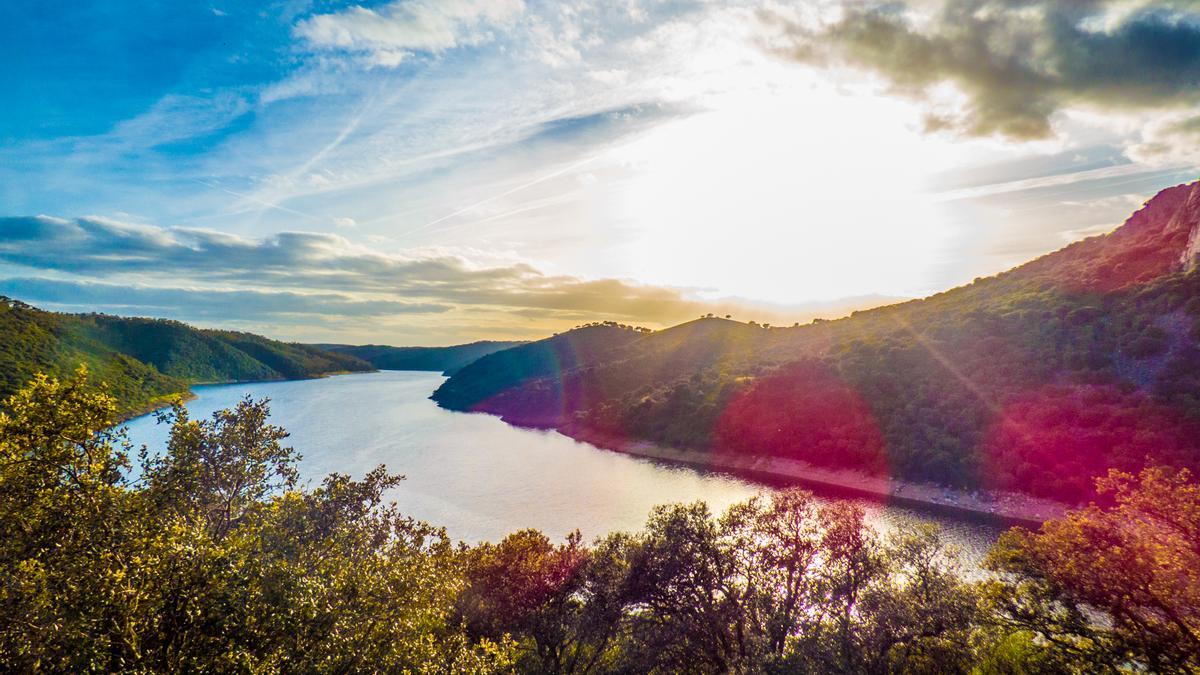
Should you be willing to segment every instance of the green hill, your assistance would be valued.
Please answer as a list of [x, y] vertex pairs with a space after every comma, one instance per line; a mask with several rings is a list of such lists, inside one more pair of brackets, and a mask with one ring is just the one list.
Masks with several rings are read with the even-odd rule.
[[364, 360], [379, 369], [396, 370], [435, 371], [452, 374], [473, 361], [492, 353], [525, 344], [521, 342], [497, 341], [478, 341], [473, 343], [444, 347], [395, 347], [383, 345], [365, 345], [359, 346], [332, 344], [314, 345], [319, 348], [331, 352], [348, 355]]
[[433, 395], [445, 408], [495, 413], [513, 423], [580, 431], [707, 452], [778, 456], [969, 488], [1006, 488], [1070, 501], [1088, 498], [1093, 477], [1112, 467], [1133, 470], [1147, 463], [1200, 466], [1200, 274], [1193, 269], [1200, 242], [1200, 187], [1200, 183], [1165, 190], [1111, 234], [1087, 239], [1003, 274], [923, 299], [856, 313], [847, 318], [785, 329], [708, 318], [648, 334], [611, 326], [585, 328], [483, 358], [463, 368]]
[[0, 298], [0, 398], [7, 398], [37, 371], [64, 377], [83, 364], [95, 374], [94, 380], [106, 381], [126, 412], [154, 406], [168, 396], [185, 393], [190, 384], [239, 381], [294, 379], [313, 377], [335, 372], [372, 370], [370, 364], [345, 354], [330, 353], [311, 346], [285, 343], [246, 333], [199, 329], [174, 321], [89, 314], [64, 314], [44, 311], [10, 298]]

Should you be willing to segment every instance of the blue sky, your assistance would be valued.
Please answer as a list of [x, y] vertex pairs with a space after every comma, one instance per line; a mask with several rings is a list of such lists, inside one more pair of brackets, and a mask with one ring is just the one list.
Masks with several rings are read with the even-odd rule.
[[400, 0], [385, 2], [170, 3], [81, 1], [7, 4], [0, 8], [0, 88], [0, 291], [49, 308], [172, 317], [298, 339], [443, 344], [481, 338], [536, 337], [594, 318], [662, 326], [711, 310], [780, 324], [936, 291], [997, 271], [1117, 225], [1156, 190], [1195, 178], [1200, 134], [1200, 16], [1189, 2], [995, 0], [872, 2], [749, 0], [735, 2]]

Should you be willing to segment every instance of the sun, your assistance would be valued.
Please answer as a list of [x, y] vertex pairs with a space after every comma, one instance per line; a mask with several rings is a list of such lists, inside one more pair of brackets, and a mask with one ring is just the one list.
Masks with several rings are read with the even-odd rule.
[[928, 191], [928, 178], [961, 160], [961, 147], [923, 135], [911, 105], [868, 93], [846, 92], [795, 75], [787, 87], [773, 83], [737, 88], [703, 100], [706, 111], [665, 125], [612, 153], [632, 175], [615, 200], [622, 220], [631, 223], [639, 241], [628, 248], [627, 272], [647, 281], [705, 288], [715, 295], [750, 297], [776, 302], [819, 301], [866, 295], [904, 296], [926, 293], [934, 283], [933, 271], [957, 232], [944, 208]]

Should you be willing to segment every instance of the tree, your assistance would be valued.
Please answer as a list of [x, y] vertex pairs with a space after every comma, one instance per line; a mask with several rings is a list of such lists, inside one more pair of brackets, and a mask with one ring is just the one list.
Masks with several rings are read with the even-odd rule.
[[213, 536], [221, 538], [240, 522], [249, 512], [269, 496], [295, 487], [298, 475], [295, 465], [301, 457], [291, 448], [280, 444], [288, 435], [286, 431], [267, 423], [269, 399], [254, 401], [247, 396], [232, 409], [215, 411], [210, 420], [192, 421], [181, 403], [174, 403], [169, 412], [158, 415], [160, 423], [170, 423], [172, 427], [166, 454], [154, 455], [144, 452], [141, 461], [147, 496], [155, 502], [156, 508], [170, 510], [180, 515], [195, 515], [205, 522]]
[[673, 669], [687, 664], [696, 672], [726, 672], [739, 670], [748, 652], [743, 610], [744, 591], [733, 574], [732, 562], [722, 541], [717, 523], [703, 502], [658, 507], [651, 514], [645, 529], [629, 549], [629, 564], [625, 600], [630, 616], [635, 670]]
[[759, 634], [755, 650], [759, 659], [777, 659], [783, 655], [790, 637], [805, 632], [808, 626], [810, 603], [821, 546], [821, 527], [818, 507], [811, 493], [801, 489], [776, 491], [769, 497], [759, 496], [729, 507], [721, 522], [730, 556], [734, 559], [737, 574], [744, 579], [747, 587], [746, 611], [751, 615], [749, 619]]
[[1080, 670], [1114, 670], [1116, 665], [1132, 660], [1153, 671], [1186, 673], [1200, 671], [1200, 489], [1189, 472], [1151, 467], [1137, 476], [1115, 471], [1098, 481], [1098, 491], [1108, 500], [1046, 523], [1035, 533], [1018, 529], [1005, 533], [991, 555], [989, 565], [1003, 576], [988, 585], [987, 599], [993, 611], [1012, 629], [1024, 631], [1049, 644], [1056, 657]]
[[314, 491], [295, 489], [294, 453], [278, 444], [286, 433], [267, 424], [267, 402], [243, 401], [236, 409], [217, 412], [211, 422], [193, 423], [177, 408], [166, 454], [149, 460], [138, 483], [126, 480], [128, 444], [113, 426], [116, 402], [82, 372], [64, 382], [39, 376], [6, 402], [0, 421], [0, 584], [0, 669], [12, 671], [118, 672], [243, 671], [488, 673], [510, 666], [508, 641], [471, 640], [454, 620], [454, 603], [464, 584], [460, 555], [442, 530], [401, 516], [382, 500], [399, 479], [380, 467], [360, 480], [332, 474]]
[[103, 389], [89, 387], [87, 371], [81, 367], [71, 379], [60, 381], [39, 374], [4, 404], [7, 411], [0, 413], [0, 568], [5, 572], [0, 584], [0, 669], [22, 671], [40, 668], [65, 671], [114, 670], [137, 658], [144, 619], [136, 610], [149, 594], [142, 574], [129, 572], [150, 536], [139, 504], [122, 487], [122, 470], [128, 466], [127, 444], [119, 432], [110, 431], [116, 414], [116, 400]]
[[963, 581], [932, 526], [879, 538], [865, 523], [861, 507], [840, 501], [821, 510], [819, 559], [812, 565], [810, 594], [801, 616], [805, 618], [776, 667], [779, 672], [840, 673], [969, 672], [972, 655], [971, 639], [978, 621], [974, 589]]
[[529, 638], [519, 645], [528, 657], [522, 667], [534, 673], [587, 672], [604, 653], [604, 640], [594, 645], [584, 616], [586, 605], [581, 595], [589, 555], [576, 531], [561, 545], [554, 545], [543, 533], [533, 530], [524, 530], [507, 536], [498, 544], [485, 543], [470, 551], [467, 557], [466, 586], [457, 601], [458, 610], [468, 631], [474, 635], [498, 640], [507, 634]]

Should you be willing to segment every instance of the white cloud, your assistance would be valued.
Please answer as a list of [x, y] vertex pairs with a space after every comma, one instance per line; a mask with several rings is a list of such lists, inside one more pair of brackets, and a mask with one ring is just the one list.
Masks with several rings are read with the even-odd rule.
[[335, 13], [316, 15], [302, 21], [296, 26], [295, 33], [317, 49], [339, 49], [362, 54], [369, 65], [395, 67], [411, 52], [438, 52], [461, 46], [479, 44], [492, 39], [492, 29], [510, 20], [525, 9], [522, 0], [398, 0], [375, 10], [357, 6]]
[[1145, 115], [1141, 125], [1140, 141], [1131, 146], [1129, 150], [1130, 157], [1136, 161], [1153, 166], [1169, 166], [1174, 165], [1196, 167], [1200, 165], [1200, 106], [1170, 114]]
[[627, 81], [629, 73], [625, 70], [619, 69], [609, 69], [607, 70], [592, 70], [587, 73], [588, 77], [602, 84], [613, 86], [623, 85]]

